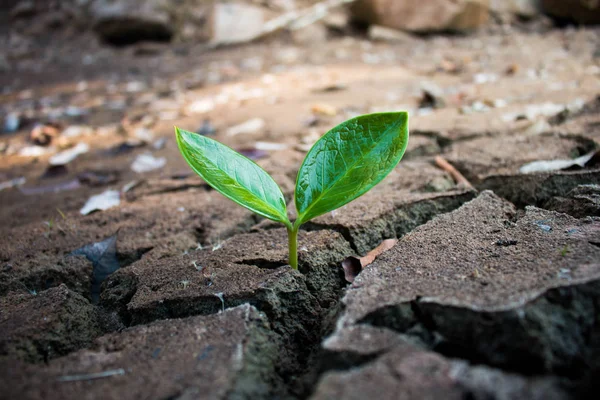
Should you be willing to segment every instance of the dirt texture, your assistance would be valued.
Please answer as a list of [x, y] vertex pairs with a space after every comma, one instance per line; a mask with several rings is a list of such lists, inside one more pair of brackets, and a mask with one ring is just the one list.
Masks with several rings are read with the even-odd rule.
[[57, 287], [38, 293], [32, 293], [13, 291], [7, 296], [2, 298], [0, 320], [0, 359], [18, 359], [30, 362], [39, 362], [48, 360], [88, 346], [93, 339], [110, 330], [115, 330], [122, 327], [114, 316], [106, 315], [100, 310], [93, 307], [85, 298], [71, 291], [64, 284]]
[[[272, 398], [281, 384], [273, 379], [273, 362], [277, 356], [278, 342], [269, 330], [266, 317], [248, 304], [227, 310], [219, 315], [162, 321], [98, 338], [89, 348], [52, 361], [47, 366], [29, 365], [18, 362], [4, 363], [2, 369], [8, 375], [1, 382], [3, 398], [42, 399], [100, 399], [197, 398], [218, 399], [241, 398]], [[104, 378], [95, 374], [107, 374]]]
[[385, 253], [356, 279], [344, 297], [345, 310], [338, 321], [336, 331], [324, 344], [334, 343], [334, 351], [353, 352], [340, 346], [337, 335], [347, 336], [346, 330], [362, 325], [384, 327], [409, 336], [424, 346], [446, 356], [526, 374], [556, 374], [577, 379], [590, 373], [589, 367], [596, 365], [598, 321], [599, 260], [598, 243], [600, 230], [598, 221], [592, 218], [576, 219], [567, 215], [531, 207], [518, 214], [514, 206], [488, 191], [455, 211], [438, 217], [404, 236], [393, 249]]
[[[383, 399], [462, 399], [466, 398], [479, 399], [493, 398], [501, 400], [518, 399], [566, 399], [566, 394], [555, 378], [537, 378], [529, 379], [484, 366], [473, 366], [463, 361], [444, 358], [437, 353], [425, 350], [409, 338], [384, 328], [379, 328], [366, 325], [357, 325], [343, 331], [341, 335], [328, 339], [324, 346], [331, 352], [326, 372], [311, 399], [360, 399], [370, 396]], [[358, 362], [357, 355], [361, 355], [362, 359]]]
[[[139, 13], [135, 35], [119, 16], [102, 29], [121, 29], [118, 46], [109, 45], [74, 7], [75, 1], [56, 2], [11, 0], [0, 6], [0, 278], [0, 399], [138, 398], [143, 399], [365, 399], [563, 399], [596, 398], [600, 379], [600, 234], [598, 149], [600, 145], [600, 29], [594, 26], [576, 27], [533, 13], [485, 17], [462, 0], [458, 9], [445, 0], [451, 13], [471, 13], [480, 29], [469, 33], [416, 35], [353, 23], [350, 7], [330, 10], [324, 19], [294, 30], [286, 28], [252, 42], [231, 46], [207, 46], [205, 9], [198, 0], [178, 2], [149, 1], [170, 8]], [[359, 114], [402, 110], [410, 113], [410, 139], [405, 157], [384, 181], [359, 199], [303, 225], [299, 235], [299, 272], [289, 268], [286, 231], [282, 225], [258, 217], [214, 191], [191, 171], [176, 146], [173, 125], [214, 138], [258, 162], [282, 188], [290, 216], [294, 217], [293, 195], [298, 169], [311, 145], [333, 126]], [[362, 257], [387, 239], [398, 239], [397, 245], [379, 256], [347, 284], [341, 264], [348, 256]], [[263, 9], [265, 18], [290, 11], [290, 3], [303, 8], [317, 1], [260, 1], [243, 2]], [[525, 173], [522, 167], [541, 161], [574, 161], [589, 156], [587, 162]], [[166, 25], [171, 42], [152, 42], [147, 26]], [[82, 212], [90, 198], [108, 192], [111, 202], [92, 212]], [[451, 29], [452, 16], [434, 31]], [[134, 0], [115, 0], [131, 6]]]

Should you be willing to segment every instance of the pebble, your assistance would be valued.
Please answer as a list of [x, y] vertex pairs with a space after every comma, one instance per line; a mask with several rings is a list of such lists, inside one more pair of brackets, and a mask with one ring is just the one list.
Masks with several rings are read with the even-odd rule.
[[155, 157], [149, 153], [139, 154], [130, 167], [135, 173], [142, 173], [151, 171], [162, 168], [166, 165], [166, 158], [162, 157]]
[[316, 104], [311, 107], [311, 113], [327, 116], [333, 116], [337, 115], [338, 111], [336, 107], [327, 104], [321, 103], [320, 104]]
[[187, 113], [194, 114], [201, 114], [209, 112], [213, 110], [215, 106], [214, 100], [210, 98], [206, 98], [204, 99], [198, 100], [191, 103], [186, 109]]
[[21, 120], [19, 114], [12, 112], [13, 113], [8, 113], [5, 117], [4, 121], [3, 132], [7, 133], [11, 133], [16, 131], [20, 128]]
[[266, 127], [266, 123], [264, 119], [258, 118], [254, 118], [245, 122], [227, 129], [226, 134], [229, 136], [236, 136], [242, 134], [251, 134], [256, 133], [262, 130]]

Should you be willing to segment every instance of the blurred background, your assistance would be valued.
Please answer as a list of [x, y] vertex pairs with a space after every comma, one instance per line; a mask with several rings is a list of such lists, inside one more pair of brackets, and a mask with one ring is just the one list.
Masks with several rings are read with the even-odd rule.
[[[248, 0], [226, 1], [188, 0], [2, 0], [0, 7], [0, 197], [3, 219], [11, 226], [48, 221], [65, 213], [82, 214], [116, 205], [143, 183], [162, 179], [161, 190], [195, 184], [196, 180], [177, 151], [173, 134], [173, 125], [216, 138], [247, 155], [269, 170], [291, 199], [295, 174], [306, 151], [327, 130], [350, 117], [364, 113], [401, 109], [410, 111], [412, 136], [406, 159], [447, 154], [460, 162], [474, 152], [452, 153], [452, 144], [483, 136], [503, 134], [533, 136], [554, 130], [552, 117], [578, 112], [595, 100], [600, 88], [599, 2], [579, 0]], [[596, 146], [593, 138], [581, 146], [567, 149], [566, 156], [578, 157]], [[504, 166], [502, 157], [493, 156], [480, 163], [480, 171]], [[91, 210], [84, 207], [90, 197], [109, 192], [114, 194]], [[476, 181], [475, 171], [462, 171]], [[485, 142], [475, 145], [479, 149], [487, 147]], [[497, 141], [488, 145], [498, 151]]]

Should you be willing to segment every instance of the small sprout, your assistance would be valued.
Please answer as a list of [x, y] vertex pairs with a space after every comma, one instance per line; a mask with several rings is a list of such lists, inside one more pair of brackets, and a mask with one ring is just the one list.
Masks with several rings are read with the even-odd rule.
[[183, 290], [187, 289], [187, 288], [190, 283], [190, 281], [188, 280], [183, 280], [180, 282], [183, 288]]
[[565, 245], [561, 250], [560, 253], [562, 257], [564, 257], [569, 253], [571, 252], [568, 246], [569, 245]]
[[[292, 268], [298, 269], [298, 232], [301, 225], [321, 215], [332, 212], [366, 193], [385, 178], [396, 166], [405, 152], [409, 139], [407, 111], [364, 115], [353, 118], [335, 127], [320, 138], [308, 152], [298, 172], [294, 196], [298, 218], [293, 222], [289, 220], [286, 203], [282, 191], [269, 174], [251, 160], [219, 142], [204, 136], [176, 128], [176, 137], [179, 149], [187, 163], [209, 185], [228, 198], [259, 215], [283, 224], [288, 231], [289, 263]], [[212, 250], [220, 249], [223, 243], [218, 243]]]

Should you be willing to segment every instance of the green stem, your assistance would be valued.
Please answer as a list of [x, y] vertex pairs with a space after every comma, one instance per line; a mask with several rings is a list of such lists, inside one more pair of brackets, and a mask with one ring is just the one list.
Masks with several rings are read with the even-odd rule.
[[297, 241], [299, 227], [295, 224], [292, 226], [288, 226], [287, 231], [288, 229], [288, 236], [289, 258], [289, 263], [292, 268], [296, 270], [298, 269], [298, 254], [297, 250], [298, 240]]

